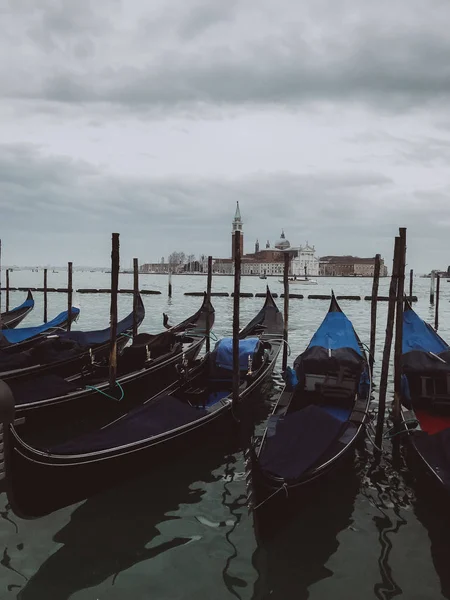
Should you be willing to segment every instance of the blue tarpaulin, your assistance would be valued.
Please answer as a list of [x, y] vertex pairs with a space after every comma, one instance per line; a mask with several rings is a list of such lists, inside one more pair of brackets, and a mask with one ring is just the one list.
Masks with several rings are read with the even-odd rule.
[[356, 351], [361, 356], [363, 355], [359, 346], [357, 337], [354, 331], [352, 324], [343, 312], [329, 312], [326, 316], [319, 328], [314, 335], [308, 347], [320, 346], [326, 349], [335, 350], [341, 348], [351, 348]]
[[411, 308], [404, 312], [403, 319], [403, 331], [402, 350], [403, 354], [415, 350], [427, 352], [432, 352], [436, 354], [450, 350], [450, 348], [446, 342], [440, 338], [430, 325], [424, 322]]
[[[224, 338], [217, 343], [215, 348], [216, 352], [216, 365], [221, 368], [232, 371], [233, 367], [233, 338], [229, 337], [230, 338]], [[248, 356], [253, 357], [260, 340], [257, 338], [247, 338], [239, 341], [239, 365], [241, 371], [248, 369]]]
[[[67, 322], [68, 318], [68, 311], [63, 311], [56, 317], [53, 320], [41, 325], [33, 327], [26, 327], [7, 330], [2, 330], [1, 335], [10, 343], [19, 343], [44, 333], [52, 329], [60, 326]], [[72, 306], [72, 313], [73, 317], [78, 316], [80, 309]]]

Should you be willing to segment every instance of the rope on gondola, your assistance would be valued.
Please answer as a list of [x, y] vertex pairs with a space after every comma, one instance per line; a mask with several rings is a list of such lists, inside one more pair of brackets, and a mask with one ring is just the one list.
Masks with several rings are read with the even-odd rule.
[[254, 511], [261, 507], [273, 497], [281, 491], [284, 490], [287, 498], [289, 497], [288, 493], [288, 489], [286, 483], [283, 484], [283, 485], [257, 505], [253, 508], [253, 512]]
[[[407, 428], [391, 433], [393, 431], [398, 427], [394, 426], [390, 428], [383, 434], [383, 439], [392, 439], [397, 436], [402, 434], [409, 433], [409, 429]], [[412, 424], [416, 424], [416, 426], [418, 422], [417, 419], [409, 419], [402, 422], [402, 425]]]
[[121, 385], [117, 380], [116, 382], [117, 386], [121, 392], [121, 394], [120, 398], [116, 398], [94, 386], [88, 385], [87, 384], [86, 389], [90, 389], [99, 393], [110, 399], [117, 401], [121, 401], [124, 397], [125, 394], [123, 389]]

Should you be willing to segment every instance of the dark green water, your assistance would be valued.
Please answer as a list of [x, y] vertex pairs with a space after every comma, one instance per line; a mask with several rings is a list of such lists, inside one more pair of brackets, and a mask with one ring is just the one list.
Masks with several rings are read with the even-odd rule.
[[[417, 483], [406, 467], [402, 455], [393, 461], [387, 441], [382, 459], [374, 459], [370, 442], [360, 445], [353, 459], [325, 482], [316, 493], [299, 501], [293, 514], [276, 516], [276, 535], [263, 541], [255, 534], [254, 517], [247, 512], [243, 458], [236, 440], [230, 437], [223, 445], [189, 449], [174, 463], [149, 466], [147, 474], [39, 520], [20, 520], [10, 511], [5, 494], [0, 495], [0, 598], [19, 598], [23, 600], [154, 599], [169, 600], [203, 598], [226, 599], [329, 599], [450, 598], [450, 508], [448, 499], [432, 493], [427, 481]], [[173, 322], [195, 310], [199, 299], [183, 297], [182, 291], [203, 288], [204, 280], [198, 277], [175, 277], [173, 300], [164, 297], [146, 297], [146, 331], [159, 330], [162, 310], [170, 312]], [[327, 302], [300, 300], [291, 302], [290, 337], [293, 358], [303, 349], [326, 312]], [[107, 326], [108, 299], [100, 296], [82, 297], [80, 328]], [[327, 293], [332, 285], [337, 293], [369, 294], [370, 280], [325, 279], [312, 290], [302, 289], [301, 293]], [[341, 303], [364, 342], [368, 341], [370, 304], [363, 301]], [[231, 331], [231, 299], [218, 299], [214, 302], [217, 313], [215, 332], [220, 336]], [[440, 332], [450, 340], [450, 284], [442, 284]], [[428, 280], [414, 282], [420, 299], [415, 308], [429, 320], [431, 313], [427, 300]], [[259, 308], [261, 299], [242, 300], [242, 323], [246, 322]], [[261, 419], [276, 397], [279, 380], [277, 375], [258, 414]], [[98, 274], [76, 274], [78, 287], [89, 287], [93, 276], [97, 287], [106, 287]], [[377, 358], [382, 350], [387, 306], [380, 305]], [[263, 291], [265, 281], [243, 278], [243, 291]], [[32, 273], [14, 272], [15, 285], [31, 284]], [[150, 287], [166, 287], [166, 279], [150, 276], [142, 281]], [[51, 296], [50, 315], [64, 306], [65, 297]], [[231, 278], [216, 278], [215, 289], [231, 289]], [[121, 298], [120, 317], [130, 309], [131, 299]], [[39, 305], [29, 323], [38, 322], [42, 316]], [[281, 285], [269, 279], [270, 286], [280, 293]], [[19, 292], [11, 301], [22, 300]], [[48, 285], [64, 284], [58, 280]]]

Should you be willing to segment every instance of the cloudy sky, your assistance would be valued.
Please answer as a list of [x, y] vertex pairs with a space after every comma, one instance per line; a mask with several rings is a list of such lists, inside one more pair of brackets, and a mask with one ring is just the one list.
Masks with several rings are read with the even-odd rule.
[[245, 251], [252, 251], [255, 239], [275, 241], [283, 227], [291, 243], [313, 242], [319, 254], [383, 255], [390, 263], [398, 226], [408, 227], [408, 264], [420, 272], [449, 265], [450, 201], [450, 2], [441, 0], [237, 0], [1, 0], [0, 5], [0, 236], [3, 241], [3, 261], [8, 264], [108, 264], [111, 232], [120, 231], [123, 265], [137, 255], [142, 262], [155, 261], [175, 250], [229, 257], [231, 222], [238, 199], [244, 221]]

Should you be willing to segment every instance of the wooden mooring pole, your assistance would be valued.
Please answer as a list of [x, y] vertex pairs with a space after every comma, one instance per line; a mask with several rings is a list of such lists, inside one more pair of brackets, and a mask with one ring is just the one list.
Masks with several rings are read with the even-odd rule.
[[378, 293], [379, 287], [379, 282], [381, 263], [381, 254], [376, 254], [375, 258], [373, 283], [372, 288], [371, 311], [371, 327], [370, 334], [369, 357], [369, 362], [372, 379], [373, 381], [373, 372], [376, 343], [376, 330], [377, 308]]
[[392, 344], [395, 314], [397, 286], [398, 271], [400, 252], [400, 246], [401, 242], [400, 237], [395, 237], [393, 265], [389, 293], [389, 299], [387, 321], [386, 331], [379, 388], [379, 402], [377, 420], [376, 436], [375, 441], [379, 449], [382, 445], [384, 420], [386, 405], [386, 398], [390, 359], [391, 348]]
[[395, 334], [394, 359], [394, 391], [393, 414], [393, 421], [398, 426], [400, 419], [401, 389], [402, 373], [402, 352], [403, 330], [404, 294], [406, 256], [406, 228], [399, 228], [400, 243], [398, 263], [398, 275], [397, 286], [396, 309]]
[[239, 329], [240, 317], [239, 313], [240, 307], [240, 286], [241, 266], [240, 231], [234, 231], [234, 287], [233, 310], [233, 342], [232, 346], [233, 354], [233, 370], [232, 393], [232, 404], [235, 417], [237, 417], [236, 411], [238, 407], [239, 403], [240, 373], [239, 358]]
[[431, 273], [430, 282], [430, 304], [432, 305], [434, 304], [435, 294], [435, 273], [434, 269]]
[[44, 271], [44, 279], [43, 298], [44, 306], [43, 311], [44, 309], [43, 322], [47, 324], [48, 316], [48, 305], [47, 284], [47, 268], [45, 268]]
[[[207, 291], [206, 289], [208, 304], [209, 304], [211, 300], [212, 280], [212, 256], [208, 256], [207, 271]], [[209, 308], [207, 312], [206, 327], [206, 352], [210, 352], [210, 332], [211, 328], [210, 315]]]
[[435, 314], [435, 328], [436, 332], [438, 330], [439, 322], [439, 309], [440, 289], [440, 276], [438, 273], [436, 276], [436, 293]]
[[286, 372], [287, 365], [288, 349], [288, 330], [289, 308], [289, 282], [288, 275], [289, 277], [290, 257], [289, 252], [285, 252], [284, 257], [284, 269], [283, 273], [284, 295], [284, 318], [283, 341], [282, 369], [282, 373]]
[[72, 276], [72, 262], [68, 262], [68, 320], [67, 331], [71, 331], [72, 311], [72, 299], [73, 295]]
[[411, 300], [413, 293], [413, 280], [414, 274], [413, 269], [410, 269], [409, 289], [409, 297]]
[[133, 258], [133, 340], [136, 336], [138, 331], [137, 314], [139, 294], [139, 267], [137, 258]]
[[110, 314], [110, 349], [109, 372], [109, 384], [112, 390], [116, 384], [117, 366], [117, 322], [118, 312], [117, 305], [118, 293], [119, 271], [119, 233], [112, 233], [112, 240], [111, 263], [111, 291]]
[[10, 302], [9, 303], [10, 298], [10, 285], [9, 276], [10, 270], [8, 269], [6, 269], [6, 310], [8, 313]]

